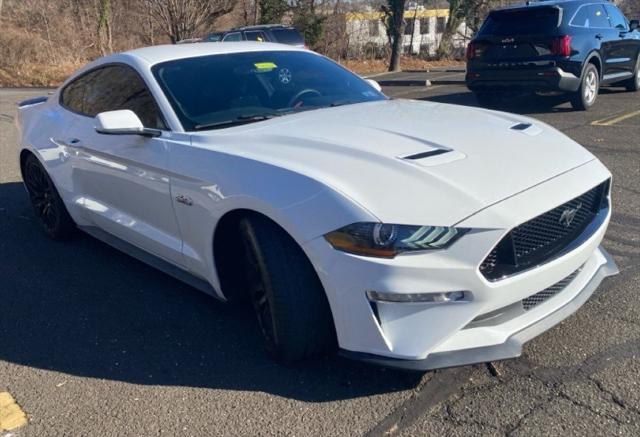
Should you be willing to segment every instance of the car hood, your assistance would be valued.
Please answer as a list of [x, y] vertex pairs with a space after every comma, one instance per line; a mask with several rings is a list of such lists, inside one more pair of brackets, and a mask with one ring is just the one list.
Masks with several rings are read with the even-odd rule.
[[437, 225], [452, 225], [482, 209], [595, 159], [586, 149], [556, 130], [536, 120], [516, 115], [462, 106], [406, 100], [387, 100], [309, 111], [244, 126], [198, 133], [192, 138], [195, 143], [276, 165], [315, 179], [349, 197], [384, 222]]

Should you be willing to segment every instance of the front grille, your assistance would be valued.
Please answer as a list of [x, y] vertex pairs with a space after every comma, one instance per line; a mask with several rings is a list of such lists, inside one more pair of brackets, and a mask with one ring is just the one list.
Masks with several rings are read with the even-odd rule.
[[475, 318], [463, 328], [466, 329], [471, 329], [479, 327], [496, 326], [507, 322], [521, 316], [530, 310], [554, 297], [566, 289], [574, 280], [582, 270], [584, 265], [565, 278], [545, 289], [528, 297], [514, 303], [480, 315]]
[[560, 292], [566, 288], [575, 278], [580, 272], [582, 268], [580, 268], [565, 278], [553, 285], [540, 292], [537, 293], [522, 300], [522, 304], [525, 311], [527, 311], [542, 303], [546, 301]]
[[480, 272], [488, 279], [492, 281], [523, 271], [531, 267], [549, 261], [559, 254], [580, 236], [602, 209], [608, 207], [609, 180], [583, 194], [567, 202], [512, 229], [498, 244], [485, 259], [480, 266]]

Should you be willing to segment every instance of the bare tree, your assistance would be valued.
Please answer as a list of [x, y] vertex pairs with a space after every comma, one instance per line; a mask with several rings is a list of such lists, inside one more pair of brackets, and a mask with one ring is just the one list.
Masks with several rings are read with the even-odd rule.
[[439, 58], [447, 58], [451, 56], [453, 45], [453, 38], [463, 20], [461, 12], [465, 4], [463, 0], [449, 0], [449, 14], [447, 22], [437, 50], [437, 54]]
[[381, 7], [381, 9], [385, 17], [385, 25], [391, 45], [391, 54], [389, 67], [389, 71], [400, 71], [400, 60], [402, 52], [402, 44], [405, 26], [404, 15], [406, 0], [388, 0], [386, 4]]
[[174, 44], [183, 39], [197, 37], [197, 32], [206, 26], [210, 26], [219, 17], [232, 11], [236, 5], [235, 0], [145, 0], [151, 14], [169, 37]]
[[98, 46], [102, 56], [113, 52], [112, 23], [111, 0], [100, 0], [98, 5], [97, 39]]

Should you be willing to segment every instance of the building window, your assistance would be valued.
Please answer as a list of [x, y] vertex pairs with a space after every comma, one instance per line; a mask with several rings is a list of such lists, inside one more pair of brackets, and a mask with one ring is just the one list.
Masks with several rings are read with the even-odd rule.
[[377, 20], [369, 20], [368, 22], [369, 34], [371, 37], [375, 37], [379, 36], [379, 21]]
[[424, 35], [430, 33], [430, 18], [421, 18], [419, 21], [420, 30], [420, 34]]
[[446, 17], [437, 17], [436, 26], [436, 32], [439, 33], [444, 33], [445, 31], [447, 19]]
[[406, 21], [404, 33], [406, 35], [412, 35], [414, 32], [414, 20], [412, 19]]

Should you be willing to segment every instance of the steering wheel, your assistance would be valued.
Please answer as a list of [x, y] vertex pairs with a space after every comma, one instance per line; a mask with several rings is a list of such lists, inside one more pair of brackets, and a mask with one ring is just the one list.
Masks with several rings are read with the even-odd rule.
[[288, 104], [288, 107], [293, 107], [296, 102], [300, 101], [302, 96], [306, 94], [313, 94], [319, 96], [323, 95], [316, 89], [307, 88], [300, 91], [293, 96], [290, 100]]

